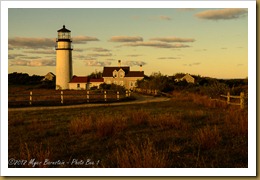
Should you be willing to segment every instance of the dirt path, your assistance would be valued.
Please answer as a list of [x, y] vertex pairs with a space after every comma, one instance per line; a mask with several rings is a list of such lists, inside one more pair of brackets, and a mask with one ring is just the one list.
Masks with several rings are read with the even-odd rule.
[[156, 97], [148, 96], [138, 95], [136, 96], [137, 100], [133, 101], [126, 102], [110, 103], [91, 104], [83, 104], [75, 105], [59, 106], [55, 106], [37, 107], [33, 107], [15, 108], [8, 108], [9, 113], [10, 112], [19, 111], [27, 111], [44, 110], [62, 109], [75, 108], [93, 107], [110, 106], [128, 105], [137, 104], [142, 104], [154, 102], [162, 102], [170, 100], [170, 98], [164, 97]]

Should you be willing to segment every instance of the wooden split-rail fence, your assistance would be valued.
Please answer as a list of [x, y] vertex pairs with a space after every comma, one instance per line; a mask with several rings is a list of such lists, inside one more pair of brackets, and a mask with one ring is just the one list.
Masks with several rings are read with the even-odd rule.
[[21, 103], [29, 104], [30, 105], [42, 103], [49, 104], [53, 102], [57, 104], [67, 104], [66, 102], [70, 103], [75, 102], [87, 102], [85, 103], [94, 102], [107, 102], [118, 101], [131, 96], [131, 92], [127, 90], [123, 93], [121, 90], [121, 92], [117, 91], [88, 91], [80, 92], [76, 91], [72, 92], [62, 91], [56, 91], [52, 94], [38, 93], [40, 94], [35, 93], [32, 91], [29, 92], [29, 94], [16, 94], [8, 95], [8, 103], [13, 105]]
[[[239, 96], [230, 95], [230, 92], [227, 92], [227, 95], [219, 95], [222, 97], [226, 99], [227, 100], [215, 99], [211, 99], [214, 100], [225, 102], [230, 105], [233, 105], [240, 106], [241, 109], [244, 109], [245, 105], [245, 96], [244, 92], [241, 92]], [[238, 100], [240, 101], [234, 102], [230, 99], [240, 99]]]

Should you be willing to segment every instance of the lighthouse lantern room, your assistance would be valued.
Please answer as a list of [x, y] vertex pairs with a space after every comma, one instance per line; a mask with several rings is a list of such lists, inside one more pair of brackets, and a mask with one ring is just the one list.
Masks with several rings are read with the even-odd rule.
[[69, 83], [72, 77], [72, 49], [73, 51], [71, 44], [72, 43], [71, 38], [71, 31], [65, 28], [65, 25], [63, 25], [63, 28], [57, 31], [58, 33], [58, 37], [56, 40], [56, 90], [67, 89], [69, 89]]

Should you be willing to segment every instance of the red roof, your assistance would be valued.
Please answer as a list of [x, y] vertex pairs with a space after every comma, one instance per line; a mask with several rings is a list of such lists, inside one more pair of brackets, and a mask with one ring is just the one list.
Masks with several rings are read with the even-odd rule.
[[93, 79], [89, 79], [89, 82], [104, 82], [104, 78], [98, 78], [100, 79], [91, 78]]
[[71, 83], [80, 83], [95, 82], [104, 82], [104, 79], [102, 78], [94, 79], [96, 78], [90, 78], [86, 76], [73, 76], [70, 82]]
[[124, 76], [127, 77], [144, 77], [144, 71], [130, 71]]

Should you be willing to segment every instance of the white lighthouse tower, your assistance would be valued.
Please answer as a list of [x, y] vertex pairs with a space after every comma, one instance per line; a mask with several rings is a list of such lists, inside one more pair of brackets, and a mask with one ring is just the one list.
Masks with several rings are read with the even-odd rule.
[[63, 28], [57, 31], [58, 33], [58, 37], [56, 40], [56, 86], [56, 90], [61, 89], [69, 89], [69, 81], [71, 80], [72, 76], [72, 49], [73, 51], [71, 44], [71, 35], [70, 33], [71, 31], [65, 28], [65, 25], [63, 25]]

